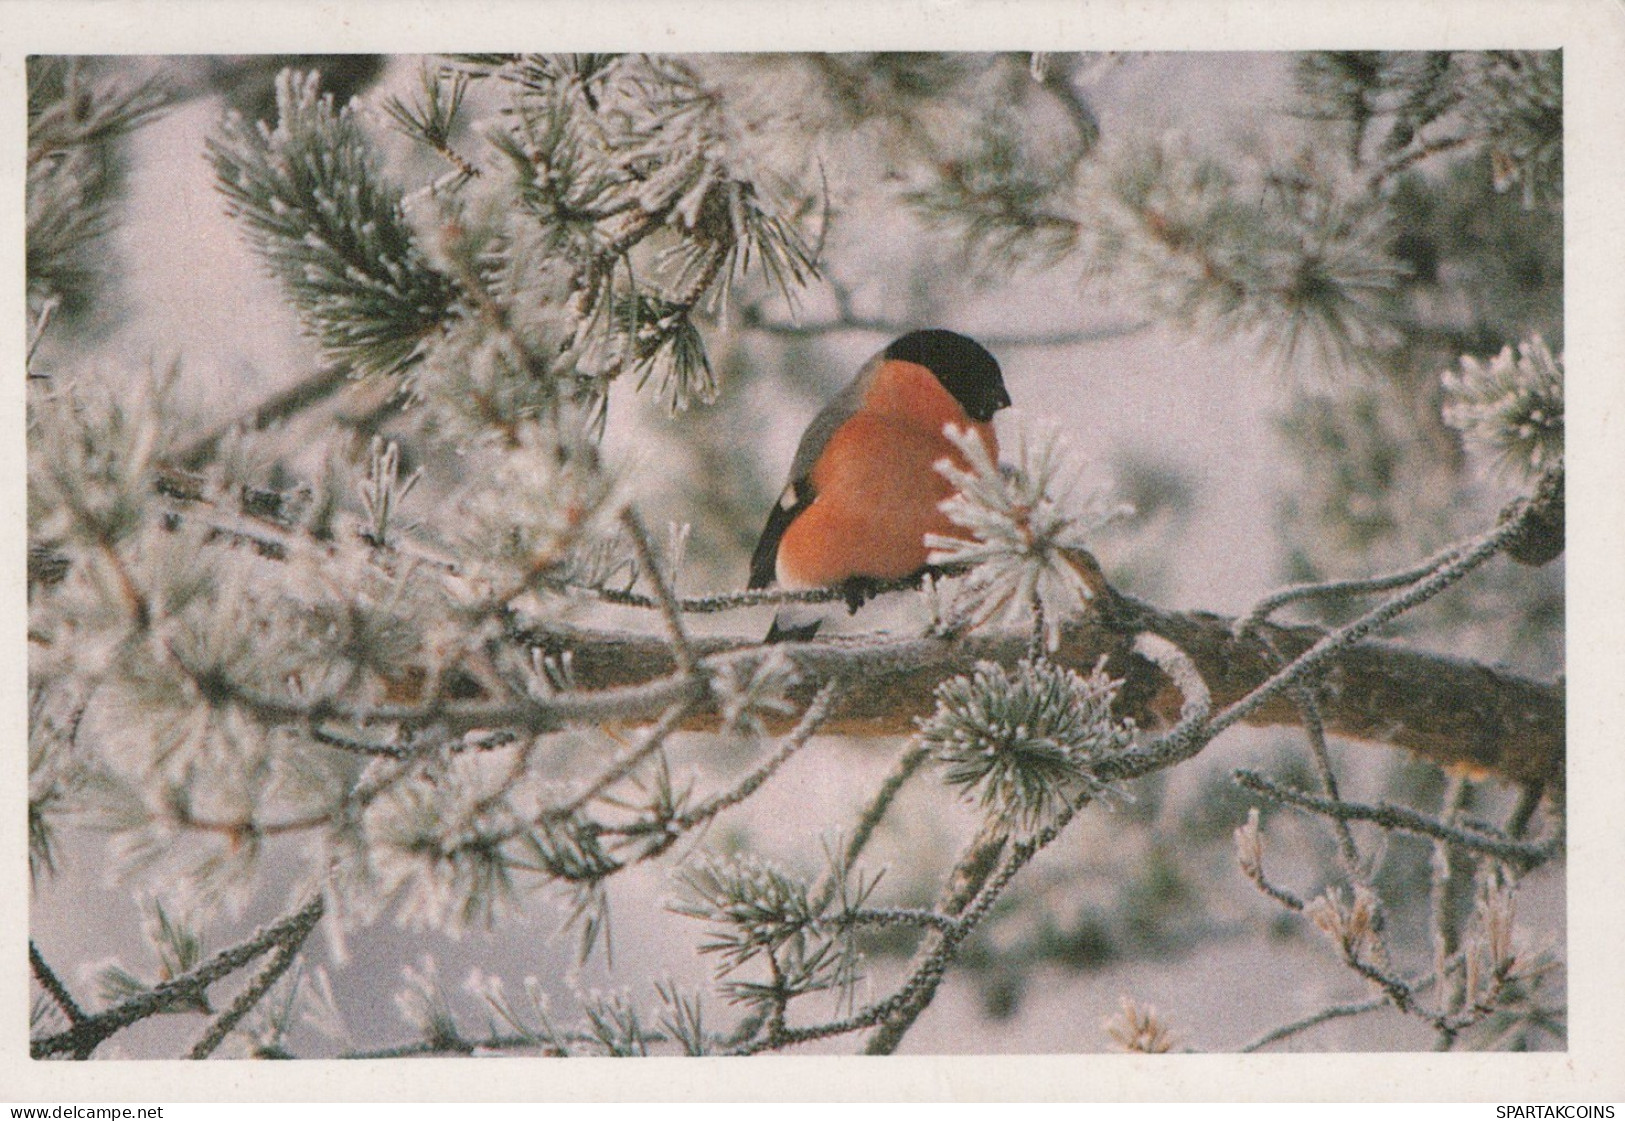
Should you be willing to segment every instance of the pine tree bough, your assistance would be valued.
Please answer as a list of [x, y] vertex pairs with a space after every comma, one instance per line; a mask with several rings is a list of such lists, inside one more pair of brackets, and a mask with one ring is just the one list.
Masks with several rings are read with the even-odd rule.
[[[1565, 755], [1564, 689], [1456, 658], [1379, 643], [1358, 643], [1329, 660], [1319, 682], [1322, 714], [1331, 735], [1407, 748], [1438, 765], [1484, 772], [1527, 787], [1560, 788]], [[1246, 638], [1235, 637], [1230, 618], [1204, 612], [1169, 612], [1117, 595], [1097, 615], [1065, 625], [1054, 661], [1086, 674], [1105, 656], [1107, 673], [1124, 681], [1118, 702], [1122, 712], [1147, 726], [1169, 722], [1177, 708], [1164, 673], [1132, 651], [1133, 635], [1144, 630], [1166, 637], [1191, 656], [1212, 693], [1216, 710], [1235, 702], [1269, 678], [1278, 667], [1275, 653], [1291, 661], [1326, 635], [1315, 626], [1261, 624]], [[867, 736], [912, 734], [915, 718], [932, 712], [935, 686], [948, 676], [970, 673], [982, 659], [1010, 667], [1027, 654], [1028, 635], [1013, 632], [941, 638], [831, 640], [783, 647], [803, 676], [793, 698], [804, 707], [823, 682], [836, 681], [840, 696], [822, 730], [827, 733]], [[658, 638], [550, 625], [523, 630], [515, 637], [548, 655], [570, 654], [576, 685], [585, 691], [650, 686], [674, 673], [676, 664], [670, 644]], [[1303, 713], [1284, 691], [1245, 718], [1252, 725], [1299, 725]], [[626, 694], [626, 719], [654, 719], [673, 699], [668, 690], [649, 690], [644, 698]], [[701, 661], [755, 656], [735, 639], [697, 638], [691, 642]], [[683, 726], [692, 729], [715, 727], [719, 718], [710, 700], [698, 699]]]

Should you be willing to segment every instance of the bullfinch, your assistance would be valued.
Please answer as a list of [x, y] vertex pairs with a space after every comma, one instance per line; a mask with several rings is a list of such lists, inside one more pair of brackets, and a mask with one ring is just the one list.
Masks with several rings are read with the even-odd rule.
[[[938, 508], [955, 490], [934, 465], [943, 458], [968, 469], [962, 453], [943, 435], [946, 424], [975, 431], [996, 463], [999, 447], [990, 419], [1011, 403], [997, 360], [976, 341], [946, 329], [906, 333], [864, 364], [856, 376], [812, 421], [798, 445], [787, 483], [768, 518], [753, 555], [748, 586], [753, 590], [775, 584], [787, 589], [840, 588], [851, 611], [875, 594], [879, 583], [920, 575], [927, 567], [926, 534], [967, 535]], [[819, 622], [793, 621], [782, 611], [766, 641], [811, 638]]]

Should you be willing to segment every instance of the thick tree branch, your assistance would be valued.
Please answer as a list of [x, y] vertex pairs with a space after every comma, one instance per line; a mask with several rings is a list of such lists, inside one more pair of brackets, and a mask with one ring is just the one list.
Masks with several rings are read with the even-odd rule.
[[[1333, 735], [1409, 749], [1441, 766], [1467, 768], [1529, 787], [1556, 787], [1562, 783], [1565, 737], [1564, 689], [1461, 659], [1374, 642], [1361, 642], [1328, 657], [1320, 669], [1320, 700], [1326, 730]], [[1234, 635], [1232, 619], [1204, 612], [1170, 612], [1124, 597], [1112, 596], [1097, 615], [1067, 624], [1054, 660], [1086, 674], [1105, 656], [1107, 672], [1125, 681], [1118, 700], [1123, 712], [1152, 727], [1173, 720], [1178, 697], [1163, 672], [1132, 651], [1133, 635], [1145, 630], [1168, 639], [1190, 656], [1212, 693], [1215, 710], [1235, 703], [1272, 676], [1281, 659], [1292, 661], [1328, 634], [1315, 626], [1261, 624], [1245, 639]], [[822, 681], [837, 681], [841, 694], [823, 731], [851, 735], [910, 734], [914, 719], [933, 711], [935, 686], [948, 676], [969, 672], [980, 659], [1011, 666], [1027, 653], [1025, 632], [889, 640], [835, 639], [781, 647], [803, 674], [796, 701], [805, 707]], [[518, 630], [517, 638], [550, 654], [571, 653], [576, 684], [583, 690], [615, 689], [629, 703], [621, 718], [655, 718], [671, 700], [670, 689], [655, 686], [676, 671], [671, 646], [660, 638], [551, 626]], [[1285, 691], [1246, 714], [1246, 724], [1299, 726], [1303, 712]], [[694, 639], [699, 658], [756, 656], [736, 639]], [[713, 701], [703, 700], [691, 713], [687, 727], [709, 727], [718, 721]]]

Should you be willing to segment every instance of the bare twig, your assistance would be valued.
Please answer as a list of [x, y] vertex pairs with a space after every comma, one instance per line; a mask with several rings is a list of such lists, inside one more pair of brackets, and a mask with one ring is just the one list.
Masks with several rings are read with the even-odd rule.
[[410, 749], [394, 744], [376, 743], [345, 736], [321, 727], [312, 727], [309, 732], [313, 740], [326, 746], [355, 754], [366, 756], [378, 756], [401, 760], [410, 757], [413, 753]]
[[1385, 996], [1358, 1002], [1331, 1006], [1298, 1020], [1272, 1030], [1244, 1045], [1238, 1050], [1242, 1053], [1252, 1053], [1263, 1049], [1275, 1043], [1332, 1020], [1358, 1015], [1388, 1007], [1389, 1001]]
[[1407, 591], [1390, 599], [1352, 622], [1328, 634], [1287, 666], [1215, 718], [1212, 730], [1214, 734], [1243, 719], [1278, 693], [1307, 678], [1342, 650], [1357, 642], [1390, 620], [1439, 594], [1500, 551], [1525, 531], [1522, 518], [1511, 518], [1482, 537]]
[[[1293, 690], [1293, 697], [1303, 714], [1305, 732], [1324, 795], [1331, 802], [1341, 802], [1341, 797], [1332, 766], [1318, 699], [1312, 685]], [[1351, 882], [1363, 882], [1365, 878], [1358, 851], [1348, 821], [1342, 818], [1333, 818], [1332, 825], [1337, 841], [1340, 859]]]
[[1514, 839], [1522, 839], [1542, 799], [1543, 788], [1537, 784], [1524, 787], [1519, 793], [1519, 798], [1505, 828], [1506, 835]]
[[1190, 654], [1178, 644], [1159, 634], [1147, 631], [1135, 636], [1132, 649], [1135, 654], [1153, 664], [1171, 680], [1181, 697], [1180, 717], [1175, 726], [1141, 747], [1101, 761], [1097, 769], [1098, 777], [1105, 781], [1134, 777], [1172, 765], [1196, 754], [1217, 734], [1209, 722], [1212, 705], [1212, 696], [1206, 681]]
[[[672, 597], [677, 609], [686, 614], [711, 614], [751, 608], [789, 604], [818, 604], [844, 600], [847, 593], [839, 587], [804, 589], [769, 588], [702, 596]], [[588, 594], [608, 604], [656, 610], [664, 610], [661, 598], [624, 590], [544, 580], [539, 583], [557, 592]], [[920, 581], [916, 576], [892, 580], [874, 581], [872, 590], [877, 594], [918, 589]], [[940, 566], [936, 574], [950, 576], [963, 575], [968, 566]]]
[[1079, 154], [1086, 155], [1095, 148], [1100, 136], [1100, 126], [1091, 106], [1072, 81], [1071, 67], [1061, 68], [1052, 65], [1043, 67], [1039, 83], [1056, 101], [1065, 113], [1077, 134]]
[[670, 583], [669, 576], [662, 568], [655, 554], [642, 521], [633, 508], [629, 506], [622, 511], [621, 520], [630, 535], [639, 563], [647, 574], [657, 593], [657, 600], [670, 637], [679, 674], [686, 677], [695, 674], [695, 656], [684, 629], [681, 608]]
[[724, 810], [742, 802], [752, 794], [786, 762], [803, 747], [827, 717], [835, 699], [838, 687], [832, 682], [824, 686], [804, 712], [800, 721], [776, 751], [733, 787], [679, 816], [673, 823], [677, 828], [686, 831], [708, 820]]
[[906, 749], [865, 808], [839, 857], [837, 866], [824, 876], [810, 894], [819, 910], [827, 905], [835, 889], [838, 876], [843, 876], [851, 871], [903, 786], [929, 756], [929, 750], [915, 742]]
[[581, 791], [567, 802], [547, 812], [546, 817], [554, 819], [568, 819], [614, 784], [624, 778], [645, 760], [658, 751], [686, 713], [688, 705], [680, 703], [670, 706], [659, 720], [642, 734], [639, 742], [624, 752]]
[[1437, 137], [1418, 142], [1373, 166], [1366, 175], [1366, 181], [1374, 188], [1417, 163], [1434, 155], [1455, 149], [1474, 140], [1471, 134], [1456, 134]]
[[1239, 770], [1232, 775], [1237, 783], [1272, 800], [1309, 812], [1336, 819], [1371, 822], [1389, 830], [1432, 838], [1471, 852], [1505, 862], [1525, 873], [1549, 860], [1559, 851], [1560, 838], [1556, 838], [1536, 844], [1505, 839], [1462, 827], [1451, 826], [1405, 808], [1385, 803], [1371, 805], [1325, 799], [1278, 784], [1253, 771]]
[[[1430, 932], [1434, 949], [1435, 973], [1444, 979], [1446, 963], [1460, 951], [1460, 919], [1453, 892], [1459, 871], [1450, 846], [1444, 840], [1434, 840], [1429, 904]], [[1468, 805], [1471, 789], [1465, 779], [1456, 774], [1448, 779], [1442, 803], [1442, 825], [1459, 829], [1461, 815]], [[1444, 994], [1443, 1001], [1446, 1010], [1457, 1011], [1465, 998], [1465, 988], [1459, 976]], [[1439, 1042], [1442, 1050], [1453, 1042], [1453, 1034], [1441, 1033]]]
[[1237, 637], [1245, 637], [1283, 606], [1306, 600], [1373, 594], [1408, 586], [1428, 576], [1459, 553], [1459, 546], [1453, 546], [1416, 565], [1390, 574], [1375, 577], [1293, 585], [1273, 593], [1262, 600], [1234, 625]]
[[936, 911], [922, 908], [883, 908], [879, 909], [863, 909], [844, 912], [837, 917], [841, 925], [858, 926], [894, 926], [929, 927], [946, 934], [956, 931], [959, 926], [959, 921]]
[[1268, 878], [1263, 865], [1263, 843], [1258, 811], [1256, 807], [1250, 810], [1247, 822], [1235, 831], [1238, 863], [1246, 878], [1261, 892], [1292, 912], [1299, 913], [1304, 912], [1305, 904], [1301, 897], [1276, 885]]
[[[996, 334], [978, 333], [978, 340], [991, 349], [1040, 348], [1078, 346], [1127, 337], [1146, 331], [1152, 326], [1151, 321], [1135, 321], [1091, 328], [1029, 334]], [[828, 334], [858, 333], [894, 336], [913, 330], [918, 325], [902, 321], [845, 315], [824, 322], [777, 322], [764, 319], [759, 314], [746, 316], [746, 327], [774, 335], [792, 337], [811, 337]]]
[[225, 950], [181, 975], [93, 1016], [87, 1016], [63, 1032], [31, 1041], [30, 1054], [35, 1060], [69, 1052], [76, 1058], [88, 1058], [101, 1043], [118, 1032], [165, 1009], [202, 996], [210, 985], [269, 951], [297, 938], [301, 943], [324, 913], [325, 903], [320, 895], [292, 915], [236, 947]]
[[214, 1021], [194, 1046], [188, 1057], [195, 1060], [207, 1058], [247, 1014], [251, 1011], [292, 964], [320, 917], [320, 910], [309, 913], [308, 922], [290, 928], [278, 947], [271, 961], [225, 1012]]

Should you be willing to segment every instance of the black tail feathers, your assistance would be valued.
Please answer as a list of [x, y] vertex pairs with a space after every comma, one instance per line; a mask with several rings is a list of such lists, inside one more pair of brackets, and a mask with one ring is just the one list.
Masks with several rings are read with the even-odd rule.
[[779, 611], [776, 615], [764, 640], [765, 643], [796, 642], [808, 641], [815, 637], [823, 621], [819, 615], [804, 610], [798, 611], [792, 606]]
[[[812, 606], [791, 604], [782, 608], [776, 615], [764, 642], [808, 641], [816, 636], [824, 617]], [[865, 603], [887, 589], [888, 585], [884, 582], [865, 577], [851, 577], [839, 586], [841, 598], [850, 613], [854, 613]]]

